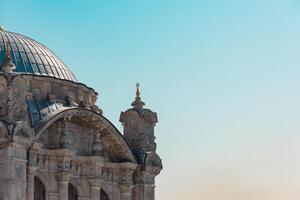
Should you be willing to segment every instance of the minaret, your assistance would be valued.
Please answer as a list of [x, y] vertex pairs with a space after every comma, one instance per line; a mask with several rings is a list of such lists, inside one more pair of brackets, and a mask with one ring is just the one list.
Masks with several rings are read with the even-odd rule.
[[127, 142], [136, 154], [136, 155], [140, 155], [144, 154], [148, 152], [156, 152], [156, 146], [154, 132], [154, 127], [158, 121], [157, 118], [157, 114], [149, 109], [144, 109], [145, 103], [141, 99], [140, 95], [139, 82], [136, 85], [136, 94], [135, 101], [131, 104], [133, 108], [130, 109], [125, 112], [121, 112], [120, 121], [124, 127], [124, 137]]
[[123, 135], [128, 144], [135, 154], [137, 158], [140, 165], [138, 170], [135, 175], [136, 184], [134, 190], [134, 199], [143, 200], [155, 200], [155, 177], [159, 174], [162, 169], [162, 162], [160, 158], [156, 152], [156, 146], [154, 132], [154, 128], [157, 122], [157, 114], [149, 109], [144, 109], [145, 103], [141, 100], [140, 93], [139, 85], [137, 82], [136, 87], [136, 94], [135, 101], [131, 104], [133, 108], [121, 113], [120, 117], [120, 121], [124, 128]]

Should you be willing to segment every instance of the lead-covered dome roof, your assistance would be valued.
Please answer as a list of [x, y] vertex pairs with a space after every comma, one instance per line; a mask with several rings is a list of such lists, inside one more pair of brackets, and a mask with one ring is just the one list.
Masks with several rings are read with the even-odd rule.
[[47, 76], [70, 81], [74, 82], [78, 82], [74, 75], [69, 69], [65, 63], [60, 59], [50, 50], [46, 47], [40, 43], [30, 38], [20, 34], [6, 31], [0, 29], [0, 65], [4, 61], [6, 48], [10, 49], [11, 53], [12, 62], [16, 65], [16, 69], [14, 71], [19, 73], [26, 74], [42, 76]]

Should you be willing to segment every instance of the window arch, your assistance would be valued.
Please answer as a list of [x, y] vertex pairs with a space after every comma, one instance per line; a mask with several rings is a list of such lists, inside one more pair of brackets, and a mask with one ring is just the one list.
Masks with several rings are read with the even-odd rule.
[[108, 196], [102, 188], [100, 191], [100, 200], [109, 200]]
[[34, 200], [43, 200], [47, 199], [45, 197], [45, 188], [43, 184], [38, 177], [34, 177]]
[[68, 188], [68, 200], [78, 200], [78, 196], [77, 192], [75, 188], [72, 184], [69, 183]]

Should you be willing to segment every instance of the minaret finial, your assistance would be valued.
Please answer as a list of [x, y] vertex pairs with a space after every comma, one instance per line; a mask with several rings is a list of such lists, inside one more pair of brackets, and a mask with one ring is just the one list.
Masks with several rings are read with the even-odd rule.
[[137, 81], [136, 86], [136, 97], [139, 98], [140, 96], [140, 92], [139, 87], [140, 85]]
[[136, 83], [136, 96], [135, 101], [131, 104], [134, 108], [138, 109], [142, 109], [145, 104], [142, 100], [141, 102], [140, 92], [140, 88], [139, 90], [140, 84], [138, 83]]
[[3, 63], [1, 67], [3, 72], [6, 73], [11, 73], [16, 67], [12, 61], [11, 56], [10, 49], [11, 51], [10, 45], [7, 43], [5, 46], [5, 58]]
[[5, 50], [6, 50], [5, 54], [5, 58], [11, 60], [11, 58], [10, 47], [8, 43], [5, 45]]

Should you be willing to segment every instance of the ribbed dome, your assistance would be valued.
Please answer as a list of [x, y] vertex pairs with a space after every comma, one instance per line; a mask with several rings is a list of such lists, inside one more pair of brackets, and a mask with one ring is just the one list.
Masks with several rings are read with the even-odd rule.
[[4, 61], [5, 57], [5, 49], [6, 45], [9, 45], [11, 50], [11, 57], [13, 62], [16, 66], [15, 72], [18, 72], [23, 74], [27, 74], [43, 76], [48, 76], [71, 81], [77, 82], [77, 79], [64, 63], [50, 50], [48, 48], [32, 39], [17, 33], [9, 32], [0, 30], [0, 65]]

